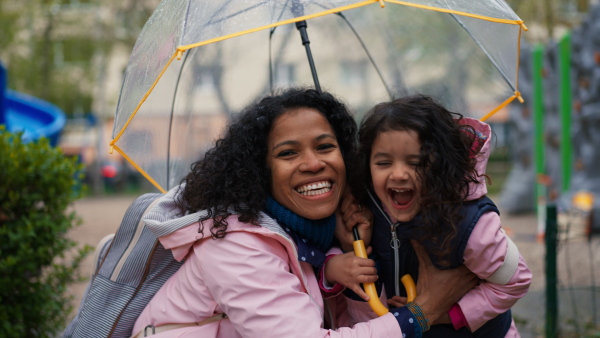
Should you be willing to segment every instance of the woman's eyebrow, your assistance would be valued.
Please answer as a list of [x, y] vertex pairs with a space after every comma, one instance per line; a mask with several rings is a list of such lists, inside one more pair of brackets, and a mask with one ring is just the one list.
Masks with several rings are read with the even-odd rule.
[[273, 150], [277, 149], [279, 147], [289, 145], [296, 145], [300, 143], [298, 141], [290, 140], [286, 140], [288, 141], [284, 141], [273, 146], [272, 149]]
[[[273, 146], [272, 149], [273, 150], [277, 149], [279, 147], [289, 145], [295, 145], [299, 144], [299, 142], [294, 140], [287, 140]], [[329, 134], [325, 133], [327, 134], [322, 134], [315, 138], [316, 140], [320, 141], [327, 138], [333, 138], [331, 139], [337, 140], [338, 139], [334, 136], [336, 135]]]
[[338, 139], [334, 136], [336, 135], [328, 134], [323, 134], [319, 136], [315, 139], [318, 140], [319, 140], [319, 141], [326, 138], [334, 138], [332, 139], [336, 140]]

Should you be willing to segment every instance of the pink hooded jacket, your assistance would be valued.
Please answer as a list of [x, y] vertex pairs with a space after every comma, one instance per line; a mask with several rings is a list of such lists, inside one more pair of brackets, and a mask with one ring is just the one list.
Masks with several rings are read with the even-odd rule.
[[[508, 281], [503, 285], [494, 283], [487, 280], [505, 263], [508, 251], [510, 239], [501, 228], [500, 216], [492, 211], [481, 216], [470, 236], [464, 254], [464, 265], [477, 275], [483, 281], [479, 285], [466, 294], [458, 303], [471, 330], [476, 330], [499, 313], [503, 313], [510, 309], [515, 303], [527, 293], [531, 282], [532, 275], [522, 256], [518, 253], [518, 264], [512, 275], [507, 277]], [[478, 120], [470, 118], [464, 118], [462, 123], [470, 125], [486, 138], [478, 156], [477, 173], [485, 174], [488, 159], [491, 151], [491, 129], [489, 125]], [[479, 184], [471, 185], [468, 200], [477, 199], [487, 194], [485, 178], [481, 175]], [[506, 337], [519, 337], [514, 321]]]
[[[228, 232], [225, 238], [214, 240], [210, 235], [211, 221], [204, 221], [204, 236], [198, 233], [198, 213], [175, 218], [173, 210], [165, 210], [164, 205], [175, 195], [173, 190], [162, 198], [167, 199], [166, 203], [159, 203], [143, 220], [157, 233], [174, 227], [178, 230], [159, 239], [165, 248], [170, 249], [177, 260], [185, 259], [185, 263], [159, 290], [136, 321], [133, 334], [137, 334], [150, 324], [158, 326], [170, 323], [195, 323], [220, 313], [228, 314], [228, 318], [201, 326], [190, 326], [158, 333], [152, 337], [314, 337], [403, 337], [396, 319], [390, 313], [370, 321], [357, 324], [352, 328], [342, 326], [367, 320], [374, 315], [363, 301], [351, 306], [342, 294], [326, 301], [330, 306], [325, 306], [312, 266], [298, 257], [296, 245], [274, 220], [262, 213], [260, 222], [262, 227], [240, 222], [234, 215], [228, 218]], [[325, 317], [339, 329], [333, 330], [323, 329]]]

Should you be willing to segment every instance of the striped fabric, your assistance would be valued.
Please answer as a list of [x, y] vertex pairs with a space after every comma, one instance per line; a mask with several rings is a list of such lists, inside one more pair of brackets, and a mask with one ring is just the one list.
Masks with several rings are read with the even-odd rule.
[[182, 263], [175, 260], [169, 250], [165, 250], [158, 241], [156, 236], [140, 219], [150, 210], [163, 194], [149, 193], [138, 197], [127, 210], [120, 226], [112, 241], [96, 250], [100, 250], [98, 270], [93, 275], [76, 316], [63, 333], [63, 337], [130, 337], [135, 321], [147, 304], [162, 285], [178, 270]]

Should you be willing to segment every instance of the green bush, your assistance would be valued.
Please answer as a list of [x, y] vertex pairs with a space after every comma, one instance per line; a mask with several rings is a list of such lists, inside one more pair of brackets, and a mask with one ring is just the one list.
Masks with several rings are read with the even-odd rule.
[[64, 328], [71, 309], [71, 297], [66, 293], [68, 285], [82, 279], [77, 271], [82, 259], [91, 251], [90, 247], [76, 248], [76, 243], [67, 237], [67, 232], [79, 222], [74, 212], [67, 210], [71, 202], [80, 197], [82, 191], [78, 187], [82, 170], [75, 159], [65, 157], [59, 149], [51, 147], [46, 139], [29, 143], [22, 142], [21, 135], [8, 132], [4, 126], [0, 126], [0, 337], [54, 337]]

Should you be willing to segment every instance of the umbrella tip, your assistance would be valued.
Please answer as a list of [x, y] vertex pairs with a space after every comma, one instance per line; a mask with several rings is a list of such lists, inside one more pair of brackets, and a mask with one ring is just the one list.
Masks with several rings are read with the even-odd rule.
[[176, 56], [177, 60], [181, 60], [182, 54], [183, 54], [183, 50], [179, 49], [177, 49]]
[[521, 27], [524, 31], [528, 31], [528, 29], [526, 25], [525, 25], [523, 21], [522, 21], [519, 23]]
[[384, 0], [379, 0], [380, 7], [382, 8], [386, 7], [385, 6]]
[[522, 94], [518, 91], [515, 91], [515, 95], [517, 99], [520, 103], [524, 103], [525, 102], [521, 95]]

